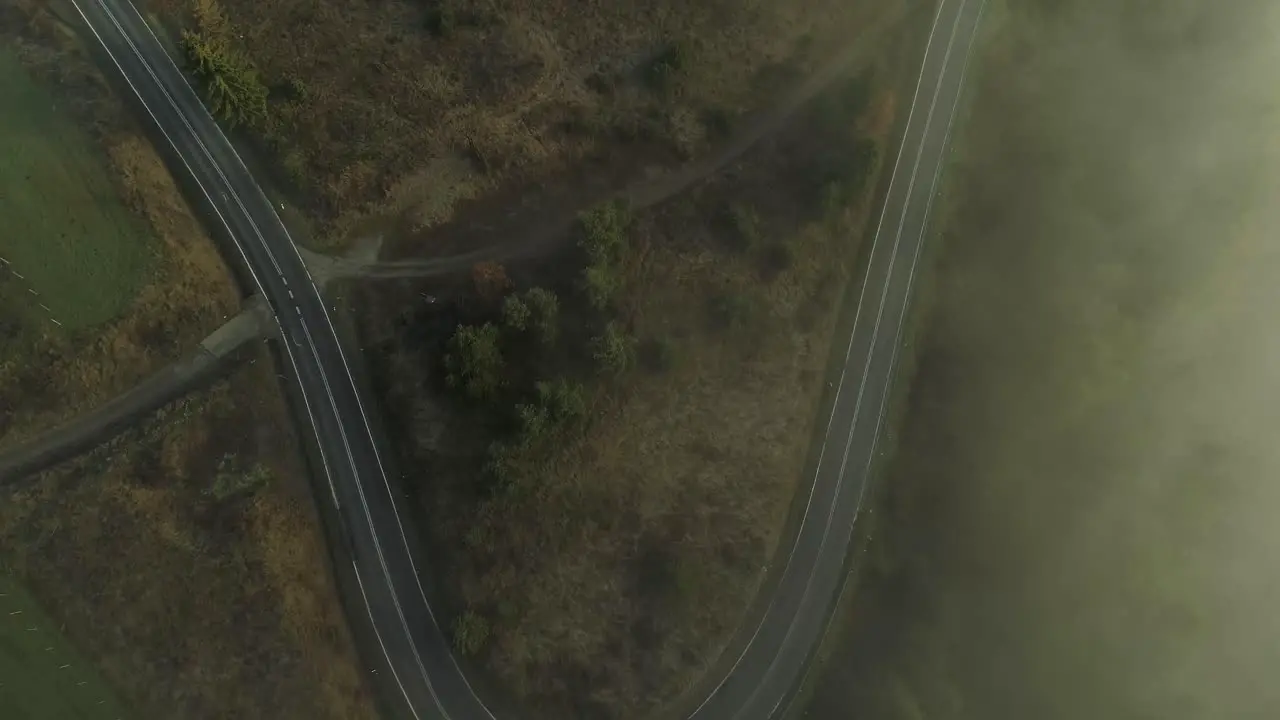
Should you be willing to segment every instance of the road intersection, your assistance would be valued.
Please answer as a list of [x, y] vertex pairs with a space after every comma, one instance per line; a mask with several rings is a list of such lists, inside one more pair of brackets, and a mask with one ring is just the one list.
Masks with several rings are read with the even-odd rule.
[[[329, 312], [292, 238], [265, 193], [130, 0], [71, 0], [87, 26], [183, 167], [202, 207], [238, 254], [253, 287], [271, 308], [291, 379], [296, 385], [317, 446], [332, 509], [337, 514], [360, 597], [390, 679], [387, 688], [402, 715], [420, 720], [496, 720], [495, 714], [469, 683], [429, 602], [392, 485], [378, 451], [377, 439]], [[870, 253], [817, 467], [800, 489], [808, 496], [803, 516], [775, 562], [783, 566], [767, 607], [723, 678], [689, 716], [691, 720], [767, 720], [777, 715], [797, 685], [824, 633], [844, 576], [850, 540], [869, 477], [889, 393], [904, 321], [969, 57], [985, 0], [939, 0], [914, 97]]]

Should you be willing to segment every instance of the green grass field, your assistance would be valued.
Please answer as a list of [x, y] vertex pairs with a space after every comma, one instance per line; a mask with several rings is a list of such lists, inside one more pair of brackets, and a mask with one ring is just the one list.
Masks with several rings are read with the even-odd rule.
[[4, 220], [0, 240], [0, 312], [8, 319], [29, 326], [55, 328], [50, 317], [69, 330], [97, 325], [120, 314], [144, 282], [153, 259], [155, 246], [149, 226], [125, 206], [110, 178], [106, 157], [91, 137], [57, 106], [57, 100], [24, 69], [9, 47], [0, 47], [0, 97], [4, 98], [0, 124], [0, 215]]
[[108, 686], [97, 674], [92, 665], [76, 654], [51, 620], [43, 614], [30, 595], [11, 576], [0, 574], [0, 718], [7, 720], [115, 720], [129, 717]]

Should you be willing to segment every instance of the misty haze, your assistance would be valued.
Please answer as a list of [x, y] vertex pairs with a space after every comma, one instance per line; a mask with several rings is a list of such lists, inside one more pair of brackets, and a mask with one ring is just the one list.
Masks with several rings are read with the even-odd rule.
[[849, 617], [809, 709], [813, 718], [1280, 718], [1280, 617], [1280, 543], [1276, 390], [1280, 385], [1280, 341], [1273, 318], [1280, 301], [1280, 209], [1280, 7], [1271, 2], [1088, 2], [1067, 0], [988, 7], [987, 39], [974, 55], [967, 116], [958, 130], [928, 317], [894, 464], [885, 481], [885, 501], [859, 599], [841, 611]]

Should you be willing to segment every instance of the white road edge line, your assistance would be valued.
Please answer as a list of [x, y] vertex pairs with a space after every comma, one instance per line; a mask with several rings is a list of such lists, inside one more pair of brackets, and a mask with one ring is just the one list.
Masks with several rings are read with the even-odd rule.
[[[96, 0], [97, 4], [101, 7], [116, 27], [122, 37], [137, 57], [142, 65], [152, 77], [158, 87], [191, 133], [193, 139], [210, 162], [212, 167], [216, 172], [226, 186], [227, 192], [240, 209], [245, 220], [257, 236], [264, 250], [267, 254], [277, 272], [283, 275], [283, 272], [270, 249], [269, 243], [268, 243], [236, 190], [234, 186], [222, 171], [213, 155], [188, 120], [180, 107], [163, 83], [155, 73], [129, 36], [124, 30], [119, 21], [102, 0]], [[447, 720], [449, 717], [442, 704], [441, 704], [423, 664], [416, 646], [416, 641], [412, 633], [409, 628], [401, 606], [400, 607], [398, 594], [395, 590], [395, 584], [385, 560], [380, 541], [367, 504], [366, 500], [364, 496], [362, 484], [359, 480], [360, 476], [359, 471], [355, 464], [354, 456], [351, 452], [349, 442], [346, 436], [345, 429], [341, 421], [335, 423], [343, 439], [349, 462], [357, 480], [356, 485], [360, 495], [363, 508], [371, 533], [374, 543], [375, 548], [388, 589], [391, 591], [391, 595], [402, 625], [405, 631], [405, 635], [413, 652], [423, 678], [437, 705], [441, 712], [445, 714]], [[305, 333], [311, 346], [312, 354], [317, 363], [317, 367], [321, 368], [320, 376], [325, 386], [331, 408], [333, 408], [335, 419], [340, 419], [341, 415], [338, 409], [336, 399], [333, 394], [326, 375], [323, 371], [323, 364], [320, 360], [318, 350], [315, 346], [307, 329], [302, 314], [300, 307], [295, 307], [299, 314], [300, 322], [302, 322]], [[293, 352], [287, 341], [283, 344], [286, 348], [297, 377], [302, 377], [298, 371], [296, 361], [293, 356]], [[134, 12], [143, 26], [145, 26], [155, 39], [154, 33], [141, 15], [137, 13], [136, 7], [133, 6], [131, 2], [126, 2]], [[167, 53], [163, 53], [185, 84], [185, 79], [180, 70]], [[260, 290], [263, 290], [263, 298], [267, 297], [256, 274], [251, 270], [258, 285]], [[417, 712], [411, 701], [406, 695], [406, 699], [417, 718]], [[290, 240], [290, 245], [297, 254], [296, 246], [293, 242], [291, 237], [289, 237], [286, 228], [286, 235]], [[221, 128], [213, 121], [213, 125], [221, 135]], [[248, 170], [241, 161], [242, 168], [248, 175]], [[281, 336], [286, 338], [286, 334], [281, 327]], [[230, 142], [222, 135], [224, 141], [230, 146]], [[317, 432], [317, 437], [319, 437], [318, 427], [312, 426]], [[336, 491], [331, 489], [332, 493], [336, 499]], [[306, 395], [305, 391], [301, 393], [305, 400]], [[198, 107], [205, 108], [201, 102]], [[330, 475], [329, 480], [332, 486], [332, 478]], [[245, 257], [246, 264], [249, 264], [247, 257]], [[163, 47], [159, 42], [158, 38], [156, 38], [158, 44]], [[302, 263], [300, 254], [297, 256]], [[276, 216], [277, 223], [281, 221]], [[395, 673], [394, 666], [391, 672]], [[305, 263], [303, 263], [303, 267], [305, 272]], [[308, 408], [311, 406], [307, 400]], [[196, 184], [200, 184], [198, 178]], [[188, 83], [187, 88], [191, 90]], [[390, 659], [388, 656], [388, 661], [390, 664]], [[254, 187], [257, 188], [256, 182]], [[237, 246], [239, 246], [238, 239]], [[244, 256], [243, 249], [242, 256]], [[279, 324], [278, 317], [277, 324]], [[192, 92], [194, 96], [194, 90]], [[196, 97], [198, 101], [198, 95]], [[283, 230], [282, 222], [281, 226]]]
[[[829, 437], [845, 384], [848, 363], [856, 337], [856, 328], [860, 319], [865, 298], [867, 279], [870, 275], [883, 224], [888, 212], [888, 199], [892, 194], [907, 142], [927, 67], [929, 52], [944, 8], [950, 0], [940, 0], [927, 40], [915, 91], [903, 133], [903, 139], [896, 157], [885, 197], [886, 201], [880, 217], [869, 254], [866, 274], [860, 292], [851, 333], [827, 425], [807, 503], [788, 556], [784, 564], [783, 575], [791, 567], [799, 540], [811, 512], [813, 499], [817, 486], [817, 476], [822, 466]], [[763, 620], [727, 673], [703, 701], [688, 717], [694, 717], [713, 699], [739, 666], [763, 629]], [[777, 601], [777, 594], [770, 601], [762, 616], [766, 618]]]
[[[952, 26], [942, 65], [939, 71], [938, 82], [933, 92], [902, 213], [900, 217], [884, 285], [879, 301], [877, 314], [855, 405], [854, 413], [841, 462], [837, 474], [839, 480], [828, 511], [817, 555], [821, 556], [831, 535], [831, 525], [839, 498], [844, 488], [844, 475], [852, 445], [852, 439], [857, 427], [867, 378], [871, 368], [879, 338], [885, 304], [892, 281], [894, 267], [897, 260], [897, 253], [909, 208], [911, 195], [923, 156], [924, 149], [942, 87], [957, 31], [968, 0], [959, 0], [961, 6], [956, 12], [956, 20]], [[799, 623], [798, 615], [790, 623], [781, 645], [785, 646]], [[816, 577], [816, 572], [808, 577], [801, 598], [808, 598]], [[766, 675], [770, 674], [780, 658], [776, 655], [767, 666]], [[749, 698], [754, 698], [762, 688], [758, 688]], [[740, 716], [741, 710], [734, 717]]]
[[[244, 262], [260, 294], [265, 300], [267, 296], [264, 288], [234, 230], [218, 208], [212, 196], [200, 181], [197, 175], [183, 156], [181, 149], [173, 138], [169, 135], [154, 113], [147, 104], [143, 95], [134, 84], [110, 48], [87, 17], [77, 1], [72, 0], [73, 5], [108, 56], [117, 67], [121, 75], [129, 85], [143, 106], [151, 116], [155, 125], [166, 138], [175, 151], [193, 179], [200, 188], [229, 234]], [[194, 140], [203, 146], [194, 130], [187, 121], [181, 110], [151, 69], [136, 47], [132, 47], [134, 52], [143, 66], [152, 76], [160, 90], [166, 97], [192, 133]], [[332, 476], [324, 448], [320, 445], [319, 449], [326, 476], [336, 504], [337, 498]], [[301, 392], [314, 433], [319, 437], [319, 429], [309, 400], [305, 392]], [[295, 377], [301, 377], [293, 352], [287, 341], [281, 344], [294, 369]], [[102, 0], [95, 0], [104, 13], [110, 18], [127, 42], [128, 38], [110, 10], [103, 4]], [[383, 649], [384, 655], [395, 676], [395, 669], [377, 627], [374, 621], [373, 628]], [[410, 709], [416, 718], [421, 718], [401, 683], [401, 690]], [[272, 314], [282, 339], [287, 336], [277, 316]], [[368, 604], [366, 596], [366, 607], [372, 620], [372, 611]], [[206, 155], [212, 160], [206, 149]], [[214, 167], [218, 168], [215, 161]], [[399, 680], [397, 675], [397, 684]]]
[[[415, 561], [404, 530], [404, 526], [399, 514], [395, 493], [391, 490], [384, 466], [381, 459], [377, 444], [376, 439], [368, 419], [363, 403], [360, 399], [359, 392], [357, 391], [352, 393], [355, 398], [357, 406], [361, 412], [362, 420], [365, 426], [370, 439], [370, 443], [387, 491], [388, 497], [392, 505], [393, 514], [396, 519], [402, 542], [414, 573], [414, 578], [421, 598], [431, 620], [437, 631], [443, 635], [443, 629], [440, 625], [429, 602], [426, 597], [424, 589], [422, 585], [419, 571], [417, 569]], [[287, 228], [279, 216], [273, 203], [267, 201], [266, 205], [269, 209], [286, 236], [290, 239], [290, 245], [298, 259], [300, 264], [307, 276], [315, 290], [314, 280], [310, 275], [310, 271], [300, 253]], [[462, 671], [455, 657], [450, 652], [450, 659], [469, 692], [478, 705], [483, 709], [490, 720], [496, 720], [496, 718], [472, 687], [465, 675]], [[238, 154], [232, 143], [227, 139], [220, 126], [215, 122], [213, 125], [239, 163], [246, 174], [252, 176], [243, 160]], [[347, 359], [344, 351], [339, 340], [336, 344], [340, 357], [343, 361], [344, 369], [350, 380], [353, 388], [357, 387]], [[338, 335], [327, 308], [321, 300], [320, 305], [327, 322], [336, 339]], [[143, 24], [159, 45], [164, 46], [143, 18]], [[165, 56], [181, 76], [181, 71], [170, 57], [166, 54]], [[317, 297], [321, 297], [319, 290], [316, 288], [316, 293]], [[255, 183], [255, 187], [261, 194], [261, 189]], [[203, 144], [197, 135], [196, 140], [203, 146]], [[273, 264], [275, 261], [274, 256], [272, 258]], [[275, 268], [279, 271], [278, 264]], [[133, 12], [137, 13], [135, 7]], [[218, 167], [220, 176], [221, 172]], [[130, 7], [133, 7], [130, 2]], [[265, 194], [263, 196], [265, 200]], [[250, 221], [252, 225], [251, 217]]]
[[[891, 369], [896, 366], [898, 353], [902, 343], [903, 325], [916, 275], [917, 266], [922, 252], [923, 240], [919, 239], [913, 258], [912, 265], [909, 273], [906, 294], [908, 302], [904, 304], [900, 314], [890, 362]], [[944, 150], [948, 147], [954, 123], [956, 111], [963, 93], [964, 84], [976, 39], [971, 36], [967, 49], [959, 80], [960, 89], [952, 105], [942, 146]], [[938, 183], [946, 163], [944, 159], [935, 170], [921, 228], [920, 239], [927, 233], [929, 216], [931, 212]], [[882, 426], [887, 410], [890, 393], [886, 391], [882, 399], [877, 418], [877, 437]], [[982, 16], [985, 10], [986, 0], [979, 0], [980, 4], [977, 17], [974, 22], [975, 28], [980, 27]], [[863, 471], [869, 473], [875, 457], [873, 447]], [[824, 625], [823, 638], [828, 632], [836, 615], [832, 614], [827, 619]], [[841, 589], [837, 596], [836, 603], [837, 608], [844, 595], [849, 583], [842, 583]], [[860, 491], [858, 502], [859, 509], [865, 496], [866, 486], [865, 482]], [[782, 705], [781, 701], [772, 708], [770, 716]]]

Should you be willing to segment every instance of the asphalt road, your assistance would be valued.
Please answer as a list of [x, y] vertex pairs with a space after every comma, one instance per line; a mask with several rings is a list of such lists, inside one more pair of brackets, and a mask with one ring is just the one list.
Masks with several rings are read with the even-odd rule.
[[[404, 717], [456, 720], [496, 720], [463, 675], [428, 603], [359, 392], [324, 303], [283, 223], [241, 159], [129, 0], [71, 0], [90, 29], [201, 192], [200, 201], [238, 251], [256, 289], [268, 302], [279, 328], [282, 349], [297, 384], [318, 445], [331, 501], [340, 518], [363, 606], [383, 657], [370, 659], [387, 669], [380, 676]], [[794, 689], [827, 625], [842, 580], [854, 522], [861, 503], [882, 422], [912, 283], [971, 47], [984, 0], [941, 0], [870, 256], [819, 461], [805, 490], [809, 499], [791, 545], [780, 552], [781, 579], [760, 622], [738, 649], [730, 670], [690, 717], [720, 720], [773, 717]]]

